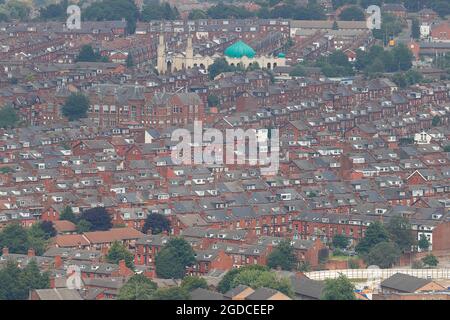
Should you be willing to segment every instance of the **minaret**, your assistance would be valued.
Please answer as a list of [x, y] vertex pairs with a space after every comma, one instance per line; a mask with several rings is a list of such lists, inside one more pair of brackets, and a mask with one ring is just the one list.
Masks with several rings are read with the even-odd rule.
[[157, 49], [157, 69], [160, 74], [161, 72], [161, 74], [166, 72], [165, 55], [165, 49], [164, 36], [161, 31], [161, 33], [159, 35], [159, 41]]
[[185, 68], [192, 68], [194, 63], [193, 62], [193, 52], [192, 37], [193, 36], [189, 35], [187, 40], [186, 55]]

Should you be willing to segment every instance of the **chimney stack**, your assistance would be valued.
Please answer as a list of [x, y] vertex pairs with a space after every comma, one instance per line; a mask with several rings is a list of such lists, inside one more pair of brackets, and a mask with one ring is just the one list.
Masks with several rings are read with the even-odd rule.
[[9, 250], [8, 247], [4, 247], [2, 250], [2, 255], [7, 256], [9, 254]]
[[60, 255], [56, 255], [54, 259], [54, 267], [55, 269], [59, 269], [62, 265], [62, 259]]
[[34, 257], [35, 255], [35, 250], [31, 248], [29, 249], [28, 250], [28, 255], [27, 253], [28, 257]]

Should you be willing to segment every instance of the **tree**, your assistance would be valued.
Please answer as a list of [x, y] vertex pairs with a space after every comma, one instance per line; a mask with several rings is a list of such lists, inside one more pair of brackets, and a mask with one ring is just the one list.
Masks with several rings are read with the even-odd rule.
[[384, 225], [377, 221], [371, 223], [367, 229], [365, 233], [365, 237], [359, 242], [355, 249], [358, 253], [363, 254], [368, 253], [370, 250], [372, 248], [379, 243], [389, 241], [389, 234]]
[[91, 225], [91, 231], [105, 231], [111, 229], [112, 225], [111, 218], [107, 211], [104, 207], [96, 207], [83, 211], [81, 215], [81, 219], [84, 220], [88, 221]]
[[70, 221], [76, 224], [77, 218], [73, 212], [72, 208], [70, 206], [66, 206], [60, 215], [59, 219], [61, 220], [65, 220]]
[[392, 52], [394, 60], [394, 64], [397, 65], [399, 70], [409, 70], [412, 66], [413, 55], [412, 53], [407, 46], [401, 43], [392, 49]]
[[23, 269], [19, 269], [16, 263], [11, 260], [7, 261], [6, 266], [0, 270], [0, 300], [24, 300], [28, 298], [30, 290], [37, 289], [44, 289], [50, 287], [49, 275], [47, 272], [41, 273], [34, 258]]
[[50, 221], [43, 221], [38, 224], [45, 234], [46, 238], [48, 239], [53, 237], [56, 236], [57, 232], [54, 227], [52, 222]]
[[19, 117], [17, 113], [13, 107], [9, 106], [6, 106], [0, 109], [0, 128], [10, 128], [15, 127], [18, 123], [19, 121]]
[[171, 238], [168, 242], [155, 257], [156, 272], [159, 277], [169, 279], [167, 278], [172, 278], [179, 279], [184, 278], [186, 271], [186, 267], [195, 264], [195, 255], [193, 250], [189, 243], [185, 240], [181, 238]]
[[289, 74], [292, 77], [304, 77], [306, 74], [306, 72], [302, 65], [296, 65]]
[[28, 245], [28, 249], [34, 249], [35, 253], [39, 255], [43, 254], [45, 251], [49, 241], [48, 240], [49, 238], [45, 231], [41, 228], [41, 224], [39, 223], [35, 223], [28, 229], [27, 233], [28, 241], [27, 247]]
[[160, 4], [155, 3], [151, 3], [143, 7], [141, 14], [141, 20], [147, 22], [154, 20], [174, 20], [179, 18], [179, 13], [176, 7], [171, 7], [168, 3]]
[[0, 233], [0, 247], [7, 247], [11, 253], [27, 254], [28, 248], [29, 243], [27, 231], [18, 223], [13, 223], [7, 225]]
[[87, 117], [87, 112], [89, 108], [89, 102], [88, 98], [84, 95], [80, 93], [72, 93], [66, 100], [62, 108], [62, 112], [64, 116], [68, 118], [69, 121], [78, 120], [78, 119]]
[[344, 235], [340, 234], [338, 234], [333, 237], [332, 242], [334, 248], [344, 249], [348, 247], [349, 243], [349, 238]]
[[234, 68], [228, 64], [228, 62], [223, 58], [217, 58], [208, 68], [208, 70], [210, 79], [213, 79], [218, 75], [224, 72], [229, 72], [234, 70]]
[[326, 279], [324, 289], [323, 288], [321, 299], [324, 300], [356, 300], [355, 293], [354, 294], [355, 288], [352, 282], [344, 275], [340, 274], [338, 278], [334, 279]]
[[412, 37], [417, 40], [420, 39], [420, 26], [419, 22], [417, 18], [413, 18], [412, 20], [411, 33]]
[[81, 219], [77, 222], [76, 227], [78, 233], [83, 233], [88, 232], [91, 230], [92, 226], [92, 224], [88, 221], [84, 219]]
[[119, 290], [118, 299], [121, 300], [152, 300], [153, 295], [157, 288], [157, 284], [152, 281], [142, 274], [136, 274], [129, 278], [126, 284]]
[[433, 254], [429, 254], [420, 260], [424, 263], [424, 265], [432, 267], [436, 267], [439, 263], [439, 261]]
[[66, 12], [68, 4], [68, 0], [65, 0], [60, 3], [56, 4], [49, 4], [48, 6], [40, 8], [40, 18], [45, 21], [54, 20], [62, 20], [67, 16]]
[[190, 296], [188, 292], [183, 288], [179, 287], [170, 287], [168, 288], [161, 288], [155, 291], [155, 292], [152, 297], [153, 300], [189, 300]]
[[422, 234], [418, 242], [418, 246], [421, 250], [425, 251], [429, 251], [428, 250], [430, 246], [430, 243], [428, 239], [425, 235]]
[[126, 62], [126, 66], [129, 68], [133, 67], [134, 65], [133, 58], [130, 52], [127, 56]]
[[84, 20], [89, 21], [109, 21], [125, 19], [127, 23], [127, 32], [131, 34], [135, 32], [136, 24], [137, 19], [139, 15], [139, 11], [135, 4], [133, 0], [102, 0], [104, 1], [94, 2], [82, 12], [82, 16]]
[[152, 234], [158, 234], [164, 231], [170, 232], [171, 228], [170, 220], [165, 216], [161, 214], [157, 213], [152, 213], [147, 216], [147, 217], [142, 230], [143, 233], [147, 233], [150, 229]]
[[109, 263], [118, 264], [120, 260], [124, 260], [126, 264], [127, 268], [134, 269], [134, 265], [133, 261], [134, 259], [134, 255], [124, 246], [119, 243], [120, 242], [115, 241], [110, 248], [106, 257], [106, 259]]
[[237, 276], [240, 273], [246, 270], [252, 270], [269, 271], [269, 269], [267, 266], [257, 265], [247, 265], [237, 269], [232, 269], [226, 273], [219, 283], [217, 288], [219, 292], [224, 293], [228, 291], [233, 288], [232, 284], [234, 280]]
[[392, 240], [398, 247], [402, 252], [407, 252], [411, 251], [411, 248], [414, 243], [414, 236], [412, 232], [412, 228], [407, 218], [400, 216], [393, 216], [389, 221], [387, 225], [387, 230], [389, 231]]
[[83, 45], [76, 59], [77, 62], [97, 62], [101, 60], [101, 55], [97, 52], [95, 52], [91, 45]]
[[432, 122], [432, 126], [439, 126], [441, 122], [441, 118], [437, 115], [433, 117]]
[[267, 264], [269, 267], [274, 269], [279, 267], [283, 270], [291, 271], [296, 267], [297, 263], [297, 258], [294, 252], [294, 250], [289, 240], [284, 240], [279, 243], [267, 257]]
[[399, 258], [401, 254], [400, 250], [394, 243], [390, 242], [380, 242], [370, 249], [370, 251], [364, 257], [364, 259], [368, 265], [376, 265], [382, 268], [390, 268]]
[[347, 21], [364, 21], [365, 19], [365, 15], [362, 9], [357, 6], [350, 6], [343, 10], [339, 16], [340, 20]]
[[292, 297], [293, 295], [292, 287], [290, 281], [286, 278], [280, 278], [274, 273], [270, 271], [258, 270], [247, 269], [239, 272], [233, 280], [231, 286], [233, 289], [239, 285], [246, 285], [254, 289], [258, 288], [263, 287], [274, 289], [280, 291], [288, 296]]
[[188, 292], [189, 292], [197, 288], [202, 288], [206, 289], [208, 286], [206, 280], [197, 276], [187, 276], [182, 280], [181, 287], [184, 289]]
[[215, 107], [219, 106], [220, 101], [218, 97], [215, 95], [210, 94], [207, 98], [208, 106], [208, 107], [212, 108], [210, 107]]
[[191, 20], [206, 19], [207, 17], [207, 13], [202, 10], [199, 9], [195, 9], [191, 11], [188, 16], [188, 19]]

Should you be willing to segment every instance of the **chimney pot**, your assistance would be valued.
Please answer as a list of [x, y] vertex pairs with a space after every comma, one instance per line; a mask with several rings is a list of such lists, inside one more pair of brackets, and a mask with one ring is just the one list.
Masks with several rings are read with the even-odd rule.
[[8, 247], [4, 247], [2, 250], [2, 255], [6, 255], [5, 256], [9, 254], [9, 250]]
[[27, 253], [28, 257], [34, 257], [35, 255], [35, 250], [31, 248], [29, 249], [28, 250], [28, 255]]

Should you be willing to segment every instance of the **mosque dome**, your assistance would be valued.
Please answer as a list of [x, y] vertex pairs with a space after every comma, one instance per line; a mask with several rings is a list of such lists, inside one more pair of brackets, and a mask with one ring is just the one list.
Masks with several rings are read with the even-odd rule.
[[256, 52], [248, 45], [244, 42], [242, 41], [238, 41], [227, 48], [225, 49], [224, 54], [229, 57], [234, 58], [242, 58], [243, 56], [247, 56], [248, 58], [252, 58], [255, 56]]

